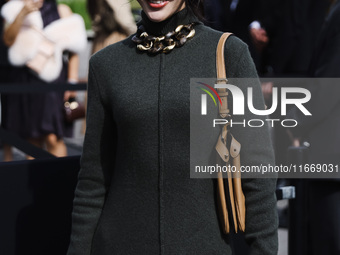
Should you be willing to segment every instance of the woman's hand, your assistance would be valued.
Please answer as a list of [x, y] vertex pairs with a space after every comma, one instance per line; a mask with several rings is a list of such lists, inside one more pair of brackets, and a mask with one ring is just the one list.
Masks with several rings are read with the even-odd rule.
[[291, 146], [296, 147], [300, 147], [301, 145], [301, 138], [299, 137], [295, 137], [292, 132], [291, 130], [287, 129], [286, 132], [287, 133], [289, 138], [291, 142]]
[[71, 98], [76, 98], [76, 94], [77, 95], [76, 91], [65, 91], [64, 94], [64, 102], [66, 102]]
[[255, 46], [258, 51], [258, 52], [262, 52], [264, 48], [268, 45], [269, 41], [269, 38], [265, 29], [261, 28], [251, 28], [250, 33], [252, 40]]
[[37, 11], [41, 8], [43, 4], [43, 0], [25, 0], [24, 2], [24, 6], [19, 13], [15, 19], [13, 23], [12, 23], [6, 28], [5, 29], [3, 36], [3, 40], [5, 44], [9, 47], [14, 43], [17, 36], [19, 32], [24, 20], [26, 16], [32, 12]]
[[43, 3], [43, 1], [41, 0], [25, 0], [24, 2], [25, 4], [22, 10], [24, 16], [25, 16], [30, 13], [36, 11], [37, 11], [42, 7]]

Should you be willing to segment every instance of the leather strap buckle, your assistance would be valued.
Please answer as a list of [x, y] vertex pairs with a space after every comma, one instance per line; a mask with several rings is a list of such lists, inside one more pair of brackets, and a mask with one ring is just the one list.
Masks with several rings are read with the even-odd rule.
[[228, 79], [226, 78], [217, 78], [216, 81], [217, 84], [221, 84], [222, 83], [227, 84], [228, 83]]

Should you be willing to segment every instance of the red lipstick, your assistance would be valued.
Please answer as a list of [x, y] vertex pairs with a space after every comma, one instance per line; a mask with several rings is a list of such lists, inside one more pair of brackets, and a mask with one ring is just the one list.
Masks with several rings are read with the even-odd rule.
[[148, 0], [148, 5], [149, 3], [150, 7], [160, 9], [158, 8], [163, 8], [165, 6], [169, 3], [169, 1], [155, 0]]

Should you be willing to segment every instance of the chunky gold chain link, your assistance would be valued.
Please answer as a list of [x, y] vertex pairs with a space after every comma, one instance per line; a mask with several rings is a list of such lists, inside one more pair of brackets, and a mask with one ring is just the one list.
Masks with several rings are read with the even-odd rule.
[[192, 38], [195, 34], [194, 23], [186, 25], [181, 25], [177, 26], [175, 30], [166, 34], [165, 36], [156, 37], [152, 36], [147, 33], [142, 25], [138, 28], [138, 32], [131, 40], [137, 44], [137, 49], [141, 51], [146, 51], [153, 54], [164, 52], [162, 53], [168, 53], [176, 47], [180, 47], [184, 45], [187, 40]]

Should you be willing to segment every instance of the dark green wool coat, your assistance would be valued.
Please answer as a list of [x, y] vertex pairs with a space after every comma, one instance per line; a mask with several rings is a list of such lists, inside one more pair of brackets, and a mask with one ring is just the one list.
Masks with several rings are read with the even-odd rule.
[[[168, 54], [149, 55], [137, 51], [135, 45], [130, 38], [101, 50], [91, 58], [89, 74], [87, 127], [78, 184], [75, 193], [71, 242], [67, 255], [127, 255], [132, 254], [161, 255], [226, 255], [231, 254], [229, 239], [221, 234], [215, 202], [215, 188], [213, 179], [191, 179], [189, 169], [190, 141], [189, 86], [191, 77], [216, 77], [215, 57], [216, 45], [222, 33], [206, 27], [185, 9], [163, 22], [155, 24], [143, 17], [143, 23], [149, 34], [159, 35], [175, 29], [177, 25], [199, 22], [195, 27], [196, 35], [181, 48], [176, 48]], [[277, 254], [277, 224], [275, 191], [276, 179], [244, 179], [243, 184], [247, 210], [245, 235], [253, 254], [264, 255]], [[242, 144], [242, 159], [249, 165], [274, 164], [268, 129], [243, 128], [232, 132]], [[226, 44], [225, 54], [228, 77], [256, 77], [256, 71], [246, 45], [236, 37], [230, 37]], [[255, 104], [264, 106], [259, 83], [254, 85], [255, 95]]]

